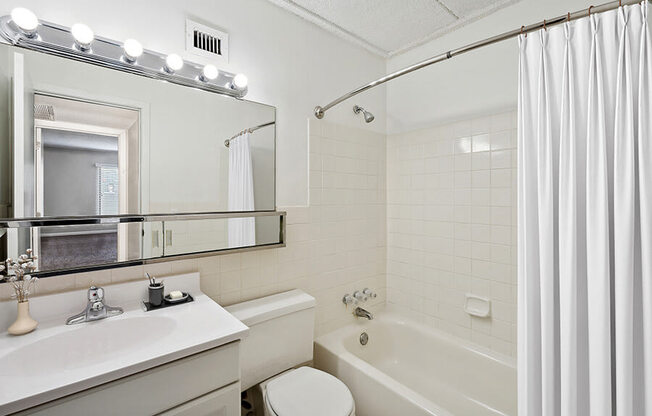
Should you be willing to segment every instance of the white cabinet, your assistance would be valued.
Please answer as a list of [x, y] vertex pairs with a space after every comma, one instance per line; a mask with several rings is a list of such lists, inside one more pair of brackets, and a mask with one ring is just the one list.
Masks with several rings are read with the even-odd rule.
[[155, 414], [193, 416], [211, 415], [226, 416], [238, 416], [240, 399], [239, 340], [226, 345], [196, 354], [53, 401], [19, 413], [19, 415], [60, 416], [87, 415], [99, 416], [108, 415], [151, 415]]

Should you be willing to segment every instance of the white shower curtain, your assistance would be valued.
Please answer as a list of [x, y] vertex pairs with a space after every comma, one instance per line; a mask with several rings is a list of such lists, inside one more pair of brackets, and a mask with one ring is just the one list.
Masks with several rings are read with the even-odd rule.
[[519, 414], [526, 416], [549, 415], [652, 415], [652, 142], [652, 43], [648, 21], [648, 5], [626, 7], [520, 37], [518, 148], [519, 169], [518, 188], [518, 344]]
[[[254, 211], [254, 192], [253, 169], [249, 140], [250, 136], [250, 132], [245, 132], [229, 142], [229, 165], [228, 188], [228, 207], [229, 211]], [[237, 247], [250, 246], [255, 244], [255, 218], [233, 218], [228, 220], [228, 241], [229, 247]]]

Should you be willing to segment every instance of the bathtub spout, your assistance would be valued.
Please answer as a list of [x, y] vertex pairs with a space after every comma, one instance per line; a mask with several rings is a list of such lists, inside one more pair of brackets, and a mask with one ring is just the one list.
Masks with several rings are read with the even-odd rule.
[[357, 317], [363, 317], [369, 319], [367, 320], [372, 320], [373, 318], [373, 314], [370, 312], [360, 307], [356, 307], [356, 308], [354, 311], [354, 315]]

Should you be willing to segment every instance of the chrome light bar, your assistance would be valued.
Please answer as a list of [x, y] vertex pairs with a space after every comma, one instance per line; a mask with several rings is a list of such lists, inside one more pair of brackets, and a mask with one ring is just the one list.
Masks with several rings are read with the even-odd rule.
[[[237, 98], [243, 98], [248, 90], [246, 76], [217, 70], [211, 65], [204, 66], [182, 60], [177, 54], [165, 55], [133, 45], [133, 40], [127, 40], [124, 44], [113, 40], [95, 36], [91, 30], [84, 25], [76, 25], [79, 33], [73, 33], [73, 29], [37, 19], [36, 29], [22, 27], [9, 16], [2, 16], [0, 20], [0, 36], [13, 45], [28, 49], [139, 75], [214, 92]], [[138, 56], [133, 56], [133, 50], [137, 51]], [[177, 65], [171, 70], [171, 62]], [[205, 73], [211, 73], [208, 78]]]

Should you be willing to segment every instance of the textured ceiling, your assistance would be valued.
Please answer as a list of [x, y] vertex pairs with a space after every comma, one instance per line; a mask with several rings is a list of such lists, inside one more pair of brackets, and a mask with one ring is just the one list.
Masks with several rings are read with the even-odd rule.
[[373, 52], [385, 57], [395, 55], [424, 42], [446, 33], [464, 24], [491, 13], [505, 6], [521, 0], [269, 0], [274, 3], [346, 39], [361, 45]]

